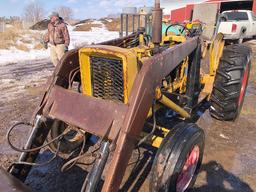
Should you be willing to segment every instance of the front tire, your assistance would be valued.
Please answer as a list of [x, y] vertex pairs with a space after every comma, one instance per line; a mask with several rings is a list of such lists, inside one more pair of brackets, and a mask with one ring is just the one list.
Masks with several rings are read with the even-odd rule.
[[204, 147], [204, 132], [196, 124], [190, 123], [186, 123], [182, 122], [174, 127], [174, 131], [170, 131], [164, 139], [161, 144], [160, 148], [159, 148], [153, 163], [151, 176], [150, 189], [151, 192], [157, 192], [161, 191], [168, 192], [183, 192], [189, 188], [193, 186], [200, 168], [202, 162]]
[[249, 47], [242, 45], [230, 45], [225, 48], [216, 73], [213, 89], [210, 100], [211, 105], [210, 110], [210, 114], [215, 118], [224, 121], [232, 121], [238, 118], [239, 115], [242, 108], [247, 86], [248, 82], [251, 65], [251, 50]]

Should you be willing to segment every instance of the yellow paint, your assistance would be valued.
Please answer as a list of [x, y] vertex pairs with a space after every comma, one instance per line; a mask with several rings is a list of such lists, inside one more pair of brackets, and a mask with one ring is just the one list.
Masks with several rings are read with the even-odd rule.
[[172, 47], [172, 46], [177, 44], [178, 43], [182, 43], [186, 41], [186, 37], [178, 35], [168, 34], [166, 37], [165, 34], [162, 38], [162, 41], [160, 45], [164, 45], [166, 43], [170, 43], [170, 47]]
[[155, 91], [155, 99], [157, 100], [161, 99], [162, 94], [161, 91], [160, 87], [157, 87]]
[[[225, 42], [223, 39], [223, 34], [219, 33], [214, 39], [210, 45], [209, 52], [209, 74], [202, 74], [201, 79], [201, 83], [204, 87], [202, 91], [204, 93], [209, 94], [208, 100], [210, 97], [210, 95], [212, 91], [213, 86], [216, 73], [217, 69], [219, 65], [220, 59], [223, 53]], [[206, 54], [207, 44], [206, 42], [204, 46], [203, 44], [203, 58]]]
[[[151, 137], [152, 138], [147, 141], [145, 142], [148, 144], [154, 147], [159, 148], [163, 140], [170, 131], [169, 129], [162, 127], [158, 127], [160, 126], [156, 127], [162, 132], [161, 135], [162, 136], [154, 135]], [[141, 132], [140, 137], [143, 138], [149, 134], [145, 132]]]
[[[148, 113], [147, 118], [150, 118], [153, 114], [152, 107], [151, 107]], [[155, 112], [156, 111], [159, 110], [162, 106], [158, 104], [157, 103], [154, 107]]]
[[[118, 59], [122, 61], [123, 65], [124, 98], [124, 102], [126, 105], [136, 76], [138, 72], [138, 61], [143, 64], [146, 59], [152, 57], [151, 52], [155, 45], [152, 42], [145, 46], [144, 35], [140, 33], [139, 38], [139, 46], [129, 49], [112, 46], [102, 45], [94, 45], [79, 49], [79, 59], [83, 94], [92, 96], [91, 68], [90, 65], [90, 56], [97, 56], [107, 58]], [[215, 75], [224, 46], [223, 34], [218, 34], [212, 43], [209, 50], [210, 63], [209, 64], [209, 74], [203, 75], [201, 77], [201, 83], [205, 86], [202, 92], [211, 93]], [[188, 68], [188, 58], [187, 56], [180, 65], [175, 79], [171, 83], [163, 80], [163, 86], [165, 90], [171, 93], [175, 92], [181, 94], [186, 93], [187, 76], [186, 72]], [[160, 109], [163, 105], [175, 111], [185, 118], [190, 118], [190, 114], [181, 107], [162, 94], [159, 86], [155, 91], [155, 97], [159, 103], [155, 106], [155, 110]], [[170, 48], [178, 44], [186, 41], [186, 37], [181, 35], [168, 34], [167, 36], [163, 36], [163, 40], [161, 45], [167, 44]], [[154, 135], [151, 142], [152, 146], [157, 147], [161, 145], [163, 138], [158, 136]], [[204, 44], [202, 51], [202, 56], [205, 57], [207, 49], [207, 44]], [[164, 137], [168, 134], [169, 130], [165, 128], [158, 128], [162, 130]], [[193, 28], [193, 25], [199, 23], [188, 23], [186, 28]], [[151, 108], [148, 113], [148, 117], [151, 117], [153, 113]]]
[[161, 98], [159, 101], [161, 103], [167, 107], [171, 109], [179, 114], [183, 117], [186, 118], [190, 118], [190, 114], [178, 105], [165, 96], [163, 94]]
[[210, 96], [210, 95], [212, 91], [214, 82], [215, 76], [212, 76], [208, 74], [206, 74], [202, 76], [201, 79], [201, 84], [205, 85], [204, 86], [203, 90], [202, 91], [203, 93], [207, 93], [209, 95], [208, 98], [209, 100]]
[[178, 90], [180, 94], [184, 94], [186, 91], [187, 76], [186, 71], [188, 67], [188, 58], [185, 58], [180, 66], [179, 73], [172, 83], [168, 84], [165, 80], [163, 83], [163, 84], [165, 88], [170, 93], [172, 93]]
[[155, 47], [153, 46], [155, 45], [151, 44], [148, 46], [145, 45], [144, 36], [145, 35], [141, 34], [139, 36], [139, 45], [140, 46], [136, 47], [130, 49], [133, 50], [135, 52], [136, 52], [138, 59], [139, 60], [143, 63], [142, 58], [150, 57], [152, 56], [151, 54], [152, 46]]
[[90, 67], [90, 56], [98, 56], [106, 58], [119, 59], [123, 61], [123, 71], [124, 93], [124, 103], [126, 104], [128, 103], [128, 99], [133, 83], [138, 71], [137, 62], [137, 57], [136, 53], [132, 50], [122, 48], [113, 46], [99, 45], [93, 45], [89, 47], [81, 48], [79, 51], [79, 58], [82, 84], [83, 94], [87, 95], [92, 96], [91, 70]]
[[[154, 147], [159, 148], [163, 140], [163, 137], [158, 136], [154, 135], [152, 138], [152, 142], [151, 145]], [[165, 128], [161, 128], [162, 134], [163, 132], [164, 137], [167, 137], [165, 136], [169, 133], [169, 129]]]
[[163, 140], [163, 138], [162, 137], [154, 136], [153, 136], [151, 145], [154, 147], [159, 148]]
[[211, 44], [210, 46], [209, 53], [210, 60], [209, 61], [209, 74], [213, 76], [214, 76], [219, 64], [220, 59], [222, 55], [225, 43], [224, 39], [223, 41], [223, 37], [224, 37], [222, 33], [219, 33], [215, 38]]
[[144, 37], [143, 33], [142, 35], [141, 33], [139, 36], [139, 42], [140, 46], [145, 46]]
[[182, 108], [176, 104], [168, 98], [167, 97], [163, 95], [160, 101], [159, 99], [159, 103], [160, 102], [167, 107], [173, 110], [178, 113], [183, 117], [186, 118], [190, 118], [190, 114]]
[[187, 23], [186, 26], [187, 29], [192, 29], [193, 25], [193, 23]]
[[201, 54], [202, 58], [203, 60], [206, 56], [207, 50], [208, 52], [208, 47], [209, 43], [206, 41], [205, 40], [202, 44], [202, 48], [201, 46], [202, 52], [202, 56]]

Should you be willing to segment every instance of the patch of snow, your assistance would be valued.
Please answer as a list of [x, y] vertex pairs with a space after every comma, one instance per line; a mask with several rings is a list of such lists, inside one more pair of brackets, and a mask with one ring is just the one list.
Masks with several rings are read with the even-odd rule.
[[[86, 23], [82, 23], [75, 25], [75, 27], [76, 27], [84, 25]], [[73, 28], [71, 29], [75, 28], [73, 26], [68, 26], [67, 26], [69, 30], [71, 27]]]
[[9, 24], [6, 24], [5, 27], [8, 28], [13, 28], [13, 25]]
[[224, 139], [228, 139], [230, 138], [221, 133], [220, 136], [221, 137]]
[[94, 24], [98, 24], [103, 25], [102, 21], [96, 20], [95, 20], [91, 23]]
[[[93, 27], [91, 31], [86, 32], [82, 31], [81, 32], [72, 30], [76, 27], [72, 26], [68, 26], [68, 30], [69, 28], [71, 42], [70, 43], [69, 50], [79, 47], [83, 45], [94, 44], [109, 40], [114, 39], [119, 37], [119, 32], [111, 32], [106, 29], [104, 25], [103, 24], [102, 28]], [[46, 59], [50, 57], [50, 52], [48, 48], [47, 50], [43, 49], [39, 50], [33, 49], [35, 44], [40, 42], [36, 41], [33, 41], [32, 45], [26, 44], [30, 50], [30, 51], [26, 52], [21, 50], [17, 50], [16, 48], [11, 48], [7, 50], [3, 49], [0, 49], [0, 65], [12, 63], [15, 63], [23, 61], [33, 60]], [[98, 24], [102, 24], [102, 22], [98, 21], [93, 21]], [[17, 44], [22, 43], [19, 39], [17, 43]], [[39, 32], [43, 34], [47, 31], [43, 32]], [[36, 31], [32, 33], [39, 33]], [[27, 38], [30, 35], [26, 35]]]
[[76, 27], [76, 26], [80, 25], [84, 25], [83, 24], [79, 24], [75, 26], [71, 26], [72, 25], [68, 26], [67, 27], [69, 32], [72, 32]]
[[0, 64], [16, 63], [21, 61], [34, 60], [44, 59], [50, 56], [49, 50], [31, 50], [28, 52], [23, 51], [15, 49], [16, 48], [11, 48], [10, 50], [6, 50], [0, 49]]
[[104, 28], [99, 28], [93, 27], [91, 31], [86, 32], [82, 31], [81, 32], [77, 31], [70, 31], [70, 36], [71, 40], [69, 49], [72, 49], [80, 46], [86, 44], [94, 44], [109, 40], [114, 39], [119, 37], [119, 32], [111, 32], [107, 30]]
[[112, 19], [104, 19], [108, 22], [112, 22], [114, 20]]

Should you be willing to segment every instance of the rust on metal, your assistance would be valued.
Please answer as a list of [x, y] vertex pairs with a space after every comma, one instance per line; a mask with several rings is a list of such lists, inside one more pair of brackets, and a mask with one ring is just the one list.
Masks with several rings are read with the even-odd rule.
[[[83, 95], [66, 89], [68, 82], [68, 73], [79, 65], [78, 60], [78, 50], [74, 50], [70, 53], [66, 55], [54, 72], [56, 76], [52, 76], [52, 84], [46, 94], [43, 108], [44, 115], [48, 115], [53, 118], [56, 118], [83, 129], [88, 132], [103, 137], [109, 131], [108, 139], [113, 140], [118, 135], [115, 152], [113, 153], [113, 157], [110, 164], [111, 169], [107, 170], [107, 176], [103, 187], [103, 191], [118, 191], [121, 182], [128, 162], [135, 146], [138, 140], [154, 97], [156, 87], [161, 84], [161, 80], [169, 74], [173, 70], [189, 55], [197, 48], [199, 39], [197, 37], [186, 40], [187, 41], [167, 50], [148, 59], [144, 60], [144, 64], [135, 79], [127, 105], [99, 99]], [[116, 43], [121, 41], [113, 41], [110, 43]]]
[[162, 53], [155, 56], [145, 61], [143, 66], [141, 70], [135, 79], [129, 100], [129, 107], [123, 124], [121, 130], [116, 146], [117, 146], [110, 164], [111, 169], [108, 169], [106, 179], [103, 187], [103, 191], [113, 192], [119, 190], [119, 187], [126, 169], [126, 167], [131, 156], [133, 150], [139, 138], [140, 132], [141, 132], [146, 118], [154, 97], [156, 87], [160, 84], [162, 79], [168, 75], [171, 71], [181, 63], [183, 59], [189, 55], [195, 50], [198, 45], [198, 37], [197, 37], [186, 40], [187, 41], [167, 50]]
[[31, 190], [20, 181], [16, 178], [2, 169], [1, 167], [0, 169], [0, 176], [1, 180], [0, 185], [0, 191], [3, 192], [30, 192]]
[[[134, 82], [127, 105], [121, 103], [99, 99], [93, 97], [85, 96], [79, 93], [66, 89], [68, 86], [68, 74], [73, 70], [79, 66], [78, 55], [78, 49], [72, 50], [65, 55], [55, 70], [53, 75], [49, 83], [49, 88], [41, 104], [41, 109], [44, 115], [61, 120], [78, 127], [88, 132], [96, 135], [102, 137], [108, 132], [108, 139], [116, 141], [116, 147], [110, 165], [111, 169], [107, 169], [107, 176], [102, 190], [110, 192], [118, 191], [127, 165], [134, 148], [137, 143], [155, 94], [155, 88], [161, 84], [161, 80], [177, 67], [181, 62], [197, 48], [199, 39], [196, 37], [190, 39], [163, 52], [143, 61], [143, 65]], [[101, 45], [113, 45], [122, 47], [133, 38], [127, 37], [101, 43]]]
[[[47, 90], [45, 93], [39, 106], [35, 111], [31, 121], [33, 122], [33, 120], [36, 114], [41, 114], [45, 104], [49, 98], [50, 93], [52, 89], [51, 89], [54, 85], [58, 85], [62, 87], [67, 88], [68, 86], [68, 77], [70, 72], [76, 68], [79, 67], [79, 51], [81, 47], [77, 48], [69, 51], [64, 55], [60, 61], [60, 62], [56, 67], [52, 75], [48, 80], [46, 84], [47, 85], [46, 90]], [[111, 40], [107, 41], [97, 44], [98, 45], [108, 45], [113, 46], [124, 47], [131, 41], [132, 41], [137, 34], [135, 33], [134, 33], [130, 35], [129, 36]]]
[[[123, 122], [128, 106], [120, 102], [116, 102], [105, 100], [100, 99], [93, 97], [83, 95], [79, 93], [68, 90], [58, 86], [54, 86], [49, 97], [50, 98], [47, 103], [45, 107], [45, 115], [51, 116], [51, 118], [60, 120], [82, 129], [87, 132], [88, 132], [97, 136], [103, 137], [107, 135], [109, 140], [114, 140], [118, 133]], [[111, 127], [110, 131], [108, 129]], [[107, 134], [108, 130], [110, 132]]]
[[158, 1], [156, 1], [155, 4], [155, 6], [153, 10], [152, 28], [152, 42], [157, 45], [159, 45], [162, 41], [162, 18], [163, 12], [160, 6], [160, 2]]

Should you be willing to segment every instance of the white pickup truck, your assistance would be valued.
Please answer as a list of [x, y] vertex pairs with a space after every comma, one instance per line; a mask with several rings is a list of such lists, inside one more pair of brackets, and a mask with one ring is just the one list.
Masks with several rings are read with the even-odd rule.
[[218, 28], [218, 32], [224, 34], [224, 38], [227, 40], [237, 41], [238, 43], [242, 43], [244, 39], [252, 38], [256, 37], [256, 17], [252, 11], [242, 10], [234, 10], [232, 11], [228, 11], [222, 12], [220, 19], [220, 22]]

